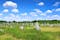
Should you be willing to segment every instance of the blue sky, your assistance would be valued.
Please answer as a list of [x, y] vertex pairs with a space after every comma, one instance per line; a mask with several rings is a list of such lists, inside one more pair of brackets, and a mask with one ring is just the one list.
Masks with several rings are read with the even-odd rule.
[[55, 20], [60, 20], [60, 0], [3, 0], [1, 1], [0, 2], [0, 20], [13, 21], [13, 20], [18, 21], [26, 21], [39, 20], [52, 20], [57, 19]]

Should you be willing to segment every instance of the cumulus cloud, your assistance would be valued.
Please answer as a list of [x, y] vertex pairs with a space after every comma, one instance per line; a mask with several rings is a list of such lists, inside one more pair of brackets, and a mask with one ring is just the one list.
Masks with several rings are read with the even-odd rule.
[[11, 1], [7, 1], [2, 5], [5, 7], [10, 7], [17, 8], [17, 4]]
[[42, 11], [38, 9], [34, 9], [34, 11], [38, 13], [42, 13]]
[[29, 14], [32, 16], [38, 16], [36, 12], [30, 12]]
[[16, 15], [11, 13], [10, 15], [4, 17], [4, 20], [9, 21], [20, 21], [20, 16]]
[[44, 13], [52, 13], [52, 10], [48, 10]]
[[47, 16], [46, 19], [49, 20], [60, 20], [60, 16], [56, 14], [56, 15]]
[[35, 13], [42, 16], [46, 16], [46, 13], [45, 13], [38, 9], [34, 9]]
[[0, 16], [4, 15], [2, 14], [1, 12]]
[[21, 21], [32, 21], [34, 18], [32, 20], [32, 17], [31, 16], [28, 16], [21, 18]]
[[[16, 15], [11, 13], [11, 14], [8, 15], [4, 17], [4, 20], [9, 21], [18, 21], [16, 22], [21, 21], [28, 21], [32, 19], [28, 16], [25, 16], [28, 14], [24, 15], [20, 16], [22, 15]], [[22, 18], [22, 16], [23, 16], [23, 17]]]
[[14, 2], [10, 1], [6, 1], [3, 5], [5, 7], [7, 7], [7, 9], [4, 9], [3, 12], [6, 13], [8, 12], [9, 9], [10, 11], [9, 7], [10, 9], [11, 7], [11, 12], [16, 13], [20, 12], [19, 11], [17, 8], [17, 4]]
[[57, 8], [56, 11], [60, 11], [60, 8]]
[[51, 17], [60, 17], [59, 15], [54, 15]]
[[55, 6], [59, 6], [60, 4], [60, 2], [56, 2], [52, 5]]
[[46, 14], [44, 13], [39, 14], [42, 16], [46, 16]]
[[15, 21], [17, 21], [17, 22], [21, 20], [21, 17], [18, 15], [15, 16]]
[[4, 13], [8, 13], [10, 11], [8, 9], [4, 9], [3, 12]]
[[17, 9], [12, 9], [13, 14], [14, 13], [18, 13], [20, 11]]
[[44, 2], [42, 2], [38, 3], [39, 6], [43, 6], [44, 4]]
[[11, 13], [9, 16], [11, 17], [15, 17], [15, 15]]
[[[53, 15], [52, 17], [47, 13], [52, 13], [56, 10], [52, 11], [54, 10], [47, 10], [44, 12], [39, 9], [34, 9], [34, 11], [30, 12], [30, 15], [34, 17], [35, 14], [36, 18], [42, 19], [43, 19], [44, 16], [44, 19], [51, 19], [49, 20], [53, 19]], [[48, 16], [48, 17], [47, 18], [47, 16]], [[42, 18], [40, 18], [40, 17], [41, 17]], [[37, 20], [38, 19], [36, 19], [36, 20]]]
[[14, 18], [7, 16], [5, 16], [4, 19], [6, 21], [13, 21], [14, 19]]
[[59, 20], [60, 20], [60, 16], [58, 15], [54, 15], [53, 14], [52, 19]]
[[25, 13], [19, 14], [22, 16], [27, 16], [27, 15], [26, 11]]

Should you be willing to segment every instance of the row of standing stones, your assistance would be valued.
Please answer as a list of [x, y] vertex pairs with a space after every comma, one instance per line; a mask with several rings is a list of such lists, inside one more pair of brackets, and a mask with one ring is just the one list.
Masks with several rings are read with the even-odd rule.
[[[36, 30], [40, 30], [40, 27], [38, 22], [35, 22], [33, 25]], [[22, 24], [22, 25], [18, 27], [22, 30], [24, 29], [24, 25], [26, 24]], [[10, 25], [10, 28], [13, 28], [13, 26], [8, 23], [6, 24]], [[1, 28], [0, 31], [2, 30]], [[6, 25], [5, 24], [5, 26], [6, 26]]]
[[[35, 22], [34, 26], [36, 30], [40, 30], [40, 26], [39, 26], [38, 22]], [[22, 29], [23, 31], [24, 27], [23, 24], [21, 27], [20, 25], [20, 29]]]
[[[30, 26], [35, 28], [36, 30], [40, 30], [40, 27], [45, 26], [46, 26], [46, 25], [50, 27], [54, 27], [55, 26], [60, 27], [60, 24], [40, 24], [37, 22], [33, 22], [35, 23], [31, 23]], [[4, 24], [0, 24], [0, 27], [4, 26], [5, 27], [9, 27], [7, 26], [8, 24], [10, 28], [13, 28], [14, 25], [14, 27], [17, 26], [13, 23], [2, 23]], [[23, 30], [25, 26], [26, 25], [30, 25], [26, 23], [24, 23], [20, 24], [19, 23], [16, 24], [19, 24], [19, 28], [19, 29]], [[1, 28], [0, 30], [2, 30]]]

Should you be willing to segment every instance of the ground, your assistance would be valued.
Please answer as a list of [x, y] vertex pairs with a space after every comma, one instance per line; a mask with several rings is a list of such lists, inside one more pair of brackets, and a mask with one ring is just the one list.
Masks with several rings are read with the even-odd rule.
[[31, 27], [29, 27], [27, 26], [23, 28], [25, 29], [21, 30], [18, 25], [14, 24], [16, 25], [12, 25], [8, 26], [10, 25], [4, 25], [6, 26], [2, 25], [3, 27], [0, 26], [0, 40], [60, 40], [60, 27], [41, 27], [41, 29], [40, 30], [36, 30], [33, 26]]

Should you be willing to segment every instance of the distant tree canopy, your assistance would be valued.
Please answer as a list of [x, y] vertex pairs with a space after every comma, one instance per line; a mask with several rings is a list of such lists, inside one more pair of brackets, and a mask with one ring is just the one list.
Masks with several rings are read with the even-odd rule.
[[[18, 22], [19, 23], [33, 23], [37, 22], [41, 24], [42, 22], [43, 24], [45, 23], [48, 24], [46, 23], [52, 24], [56, 23], [54, 24], [60, 23], [60, 20], [37, 20], [39, 21], [35, 20], [33, 21], [28, 21]], [[8, 21], [1, 21], [0, 19], [0, 23], [6, 23]], [[17, 23], [16, 21], [12, 21], [13, 23]], [[11, 22], [10, 20], [9, 22]]]
[[0, 21], [0, 23], [4, 23], [8, 21]]

